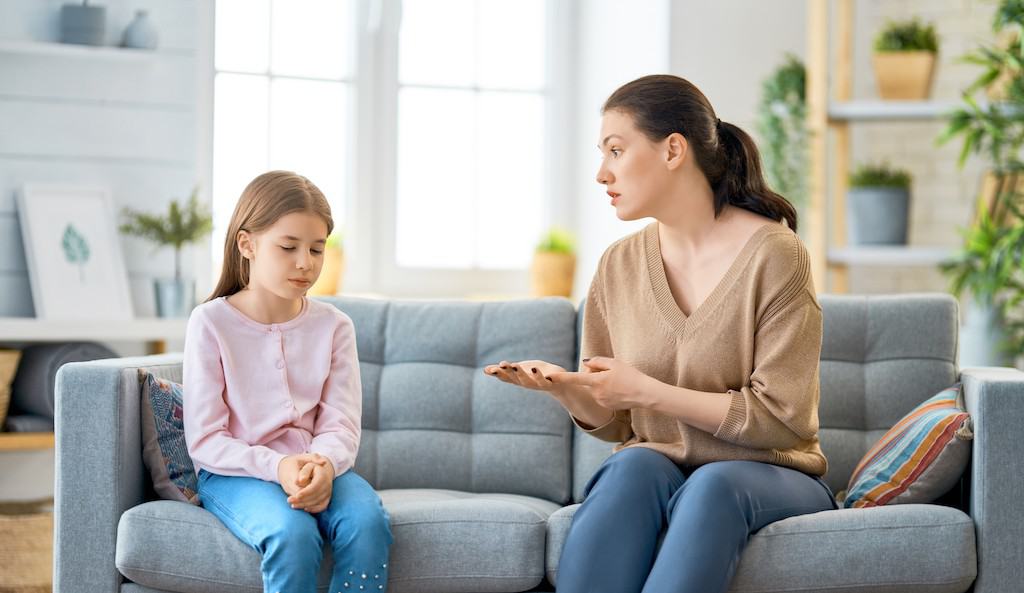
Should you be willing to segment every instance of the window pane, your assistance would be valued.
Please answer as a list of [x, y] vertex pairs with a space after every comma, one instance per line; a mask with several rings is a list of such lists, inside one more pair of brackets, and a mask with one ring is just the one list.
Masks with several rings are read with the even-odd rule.
[[473, 92], [466, 91], [423, 89], [402, 89], [399, 95], [399, 138], [397, 188], [396, 254], [399, 266], [415, 267], [468, 268], [474, 264], [475, 220], [473, 188], [475, 171], [474, 146], [475, 101]]
[[[214, 149], [213, 210], [215, 226], [215, 237], [221, 237], [226, 228], [235, 205], [243, 189], [255, 176], [266, 171], [267, 155], [268, 90], [266, 78], [261, 76], [226, 74], [217, 74], [215, 80], [214, 119]], [[220, 253], [220, 247], [214, 244], [214, 254]]]
[[351, 174], [347, 166], [347, 136], [349, 132], [349, 86], [345, 83], [284, 79], [274, 79], [271, 88], [270, 142], [269, 168], [292, 170], [310, 179], [324, 193], [331, 205], [335, 226], [340, 227], [343, 220], [347, 176]]
[[475, 45], [476, 9], [474, 0], [403, 0], [400, 34], [399, 79], [402, 84], [426, 84], [468, 86], [473, 84], [475, 79]]
[[477, 222], [479, 231], [478, 264], [485, 268], [524, 268], [528, 266], [535, 246], [545, 225], [544, 140], [544, 100], [539, 94], [484, 92], [479, 94], [479, 125], [478, 129], [479, 179], [476, 197], [478, 203]]
[[479, 39], [479, 71], [478, 82], [481, 87], [538, 90], [544, 87], [545, 71], [545, 0], [517, 0], [513, 1], [481, 0], [478, 5], [480, 10]]
[[268, 38], [269, 22], [269, 0], [216, 0], [215, 19], [215, 69], [244, 72], [267, 72], [268, 66], [269, 42]]
[[352, 58], [351, 51], [354, 34], [354, 0], [274, 0], [273, 8], [271, 69], [275, 74], [306, 77], [339, 79], [350, 76]]

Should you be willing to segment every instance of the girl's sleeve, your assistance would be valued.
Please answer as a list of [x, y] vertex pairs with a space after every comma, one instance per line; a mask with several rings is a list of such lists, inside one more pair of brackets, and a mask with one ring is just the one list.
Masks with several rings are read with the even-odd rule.
[[224, 399], [225, 377], [219, 344], [208, 321], [204, 319], [201, 311], [197, 310], [190, 317], [185, 338], [183, 368], [183, 423], [188, 452], [195, 463], [197, 472], [201, 468], [220, 475], [253, 477], [278, 484], [278, 466], [284, 455], [264, 446], [253, 446], [231, 434], [228, 430], [230, 411]]
[[332, 348], [330, 373], [324, 385], [314, 428], [314, 437], [310, 447], [311, 452], [318, 453], [330, 459], [334, 467], [336, 476], [343, 474], [354, 466], [360, 442], [361, 431], [362, 391], [354, 327], [348, 316], [342, 316], [342, 320], [335, 331]]

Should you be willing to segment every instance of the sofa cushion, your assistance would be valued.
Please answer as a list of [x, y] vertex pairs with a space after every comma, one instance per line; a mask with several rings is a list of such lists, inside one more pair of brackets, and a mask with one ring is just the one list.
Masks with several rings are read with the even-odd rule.
[[867, 452], [854, 471], [845, 495], [844, 506], [848, 508], [858, 508], [881, 505], [931, 502], [947, 492], [962, 475], [968, 464], [973, 436], [970, 427], [970, 418], [963, 406], [961, 384], [956, 384], [923, 402], [898, 422]]
[[199, 504], [197, 493], [198, 489], [196, 472], [186, 444], [183, 423], [183, 386], [179, 383], [156, 377], [153, 373], [139, 369], [139, 380], [141, 392], [140, 419], [143, 461], [150, 473], [155, 493], [163, 499]]
[[[935, 505], [909, 504], [858, 509], [832, 510], [789, 518], [766, 526], [751, 537], [729, 591], [733, 593], [778, 593], [784, 591], [811, 591], [835, 593], [963, 593], [977, 576], [977, 565], [974, 524], [969, 516], [956, 509]], [[556, 584], [558, 562], [572, 518], [580, 504], [560, 509], [550, 517], [547, 547], [547, 577]]]
[[[386, 490], [379, 493], [391, 518], [394, 543], [391, 549], [391, 570], [388, 591], [394, 593], [510, 592], [527, 590], [539, 584], [543, 578], [546, 519], [559, 506], [540, 499], [508, 494], [481, 494], [427, 489], [423, 490]], [[117, 531], [116, 566], [122, 575], [143, 586], [167, 591], [253, 593], [262, 592], [259, 554], [241, 542], [206, 509], [174, 501], [154, 501], [131, 508], [121, 516]], [[332, 559], [327, 545], [319, 579], [320, 587], [329, 584]]]

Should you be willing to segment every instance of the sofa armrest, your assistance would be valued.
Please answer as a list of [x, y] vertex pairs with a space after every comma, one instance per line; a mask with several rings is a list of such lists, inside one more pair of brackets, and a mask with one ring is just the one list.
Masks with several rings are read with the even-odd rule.
[[115, 566], [115, 545], [118, 520], [124, 511], [143, 502], [147, 477], [143, 466], [140, 421], [140, 393], [137, 370], [146, 368], [162, 375], [180, 374], [182, 355], [178, 353], [134, 358], [119, 358], [65, 364], [58, 370], [55, 386], [55, 459], [54, 592], [59, 593], [94, 592], [118, 593], [122, 579]]
[[1010, 368], [986, 367], [963, 369], [961, 375], [967, 409], [973, 420], [974, 436], [971, 467], [971, 486], [969, 511], [976, 525], [977, 540], [978, 575], [973, 589], [974, 593], [992, 593], [1016, 590], [1024, 577], [1024, 566], [1020, 562], [1020, 547], [1024, 537], [1024, 522], [1019, 511], [1024, 461], [1024, 372]]

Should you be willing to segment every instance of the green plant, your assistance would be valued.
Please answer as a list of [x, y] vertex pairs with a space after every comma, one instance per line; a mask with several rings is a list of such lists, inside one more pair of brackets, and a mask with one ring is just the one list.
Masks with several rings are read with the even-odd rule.
[[924, 25], [916, 18], [911, 20], [895, 22], [889, 21], [886, 26], [876, 37], [874, 43], [874, 50], [880, 52], [919, 51], [928, 51], [934, 53], [938, 52], [938, 44], [936, 32], [932, 24]]
[[343, 239], [341, 231], [333, 231], [328, 237], [325, 244], [325, 248], [330, 249], [342, 249], [343, 245]]
[[762, 83], [762, 92], [758, 110], [758, 131], [763, 142], [761, 148], [769, 184], [799, 208], [807, 202], [808, 140], [809, 136], [806, 124], [806, 71], [803, 62], [793, 54], [786, 54], [784, 62]]
[[546, 233], [536, 248], [536, 252], [549, 253], [556, 253], [571, 254], [575, 253], [575, 238], [572, 233], [564, 229], [554, 227]]
[[862, 164], [849, 175], [849, 184], [850, 188], [879, 187], [910, 189], [912, 178], [908, 171], [891, 167], [887, 162], [879, 164]]
[[122, 215], [125, 220], [119, 228], [122, 233], [148, 239], [160, 245], [174, 247], [175, 280], [180, 280], [180, 252], [183, 245], [201, 240], [212, 228], [212, 218], [204, 206], [198, 201], [198, 188], [195, 188], [184, 208], [175, 200], [171, 201], [166, 216], [154, 215], [136, 211], [129, 208], [123, 208]]
[[[1018, 181], [1024, 173], [1024, 160], [1021, 153], [1024, 142], [1024, 50], [1021, 33], [1024, 29], [1024, 3], [1020, 0], [1004, 0], [999, 6], [993, 20], [993, 32], [1010, 34], [1008, 43], [983, 45], [962, 60], [981, 67], [983, 72], [963, 91], [963, 105], [947, 114], [947, 125], [937, 140], [941, 145], [957, 137], [963, 138], [958, 163], [961, 168], [971, 154], [981, 155], [991, 163], [996, 186], [990, 202], [980, 201], [975, 221], [963, 231], [964, 243], [956, 257], [942, 264], [941, 268], [951, 279], [951, 291], [958, 295], [968, 291], [979, 303], [997, 308], [1007, 334], [1003, 349], [1015, 355], [1024, 352], [1024, 284], [1021, 280], [1021, 259], [1024, 248], [1024, 215], [1020, 206], [1022, 195], [1018, 190]], [[987, 89], [998, 81], [1006, 81], [1002, 101], [984, 104], [974, 98], [977, 93]]]

